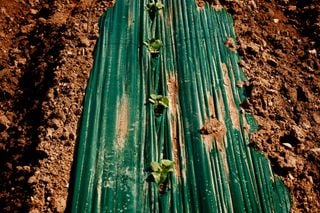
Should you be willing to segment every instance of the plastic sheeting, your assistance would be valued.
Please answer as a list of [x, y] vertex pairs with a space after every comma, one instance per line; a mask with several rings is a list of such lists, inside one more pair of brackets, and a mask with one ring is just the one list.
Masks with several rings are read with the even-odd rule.
[[[255, 121], [251, 115], [241, 112], [240, 103], [246, 99], [246, 89], [240, 86], [246, 79], [238, 64], [240, 59], [237, 53], [229, 48], [235, 38], [231, 16], [224, 10], [217, 11], [210, 7], [198, 8], [193, 0], [163, 0], [164, 7], [152, 20], [145, 6], [149, 1], [117, 0], [115, 6], [107, 11], [100, 19], [100, 35], [96, 48], [94, 65], [87, 88], [75, 162], [75, 169], [72, 189], [71, 206], [72, 212], [241, 212], [290, 212], [290, 197], [282, 182], [272, 172], [268, 160], [260, 153], [249, 147], [249, 134], [257, 128]], [[167, 192], [160, 194], [156, 183], [147, 183], [145, 170], [153, 160], [158, 162], [162, 159], [169, 159], [175, 162], [174, 172], [169, 175]], [[169, 97], [169, 108], [164, 110], [160, 117], [155, 115], [154, 106], [147, 101], [151, 93]], [[143, 42], [151, 38], [160, 38], [164, 45], [157, 58], [151, 56]]]

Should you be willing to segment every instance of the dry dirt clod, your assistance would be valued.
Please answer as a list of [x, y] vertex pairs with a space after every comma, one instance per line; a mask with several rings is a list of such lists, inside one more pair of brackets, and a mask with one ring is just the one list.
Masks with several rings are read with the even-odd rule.
[[11, 121], [4, 115], [0, 115], [0, 132], [8, 129], [11, 124]]
[[225, 128], [224, 124], [215, 118], [211, 118], [205, 122], [204, 126], [200, 129], [200, 133], [204, 135], [213, 135], [220, 136], [220, 134], [225, 134], [226, 129]]
[[37, 178], [35, 176], [31, 176], [28, 180], [28, 183], [31, 184], [35, 184], [37, 182]]
[[89, 47], [91, 45], [90, 40], [86, 37], [80, 36], [80, 41], [81, 45], [85, 47]]
[[237, 47], [233, 38], [232, 37], [228, 37], [225, 43], [226, 46], [233, 52], [235, 52], [237, 48]]
[[312, 115], [312, 116], [314, 120], [317, 124], [320, 124], [320, 112], [314, 112]]

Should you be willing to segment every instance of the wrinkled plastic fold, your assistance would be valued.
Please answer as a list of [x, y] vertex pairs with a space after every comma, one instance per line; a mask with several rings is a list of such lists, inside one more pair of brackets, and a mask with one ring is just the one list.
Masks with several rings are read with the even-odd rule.
[[[284, 185], [273, 173], [266, 157], [249, 146], [249, 135], [258, 128], [253, 117], [240, 109], [240, 105], [246, 98], [246, 90], [242, 83], [247, 80], [238, 64], [240, 57], [232, 47], [236, 39], [231, 16], [224, 10], [217, 10], [208, 6], [199, 9], [193, 0], [163, 0], [164, 8], [158, 11], [154, 18], [151, 18], [145, 6], [149, 1], [117, 0], [115, 6], [107, 11], [100, 19], [100, 36], [96, 45], [94, 65], [87, 87], [76, 155], [72, 189], [71, 208], [72, 212], [251, 212], [290, 212], [290, 196]], [[160, 162], [161, 158], [175, 161], [174, 172], [169, 174], [166, 193], [159, 193], [157, 184], [146, 181], [146, 170], [152, 161]], [[163, 95], [169, 99], [169, 107], [164, 109], [160, 114], [156, 114], [154, 105], [148, 101], [151, 94]], [[160, 39], [164, 45], [157, 56], [151, 56], [143, 42], [153, 37]]]

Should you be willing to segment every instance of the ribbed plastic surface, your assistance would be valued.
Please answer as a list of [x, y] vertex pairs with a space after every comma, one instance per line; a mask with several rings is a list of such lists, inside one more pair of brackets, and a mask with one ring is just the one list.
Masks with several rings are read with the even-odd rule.
[[[233, 27], [232, 18], [225, 10], [217, 11], [207, 6], [203, 9], [198, 8], [193, 0], [163, 0], [164, 7], [152, 21], [144, 7], [149, 1], [117, 0], [116, 4], [103, 15], [100, 21], [100, 34], [95, 54], [95, 61], [87, 89], [77, 151], [72, 203], [72, 212], [246, 212], [290, 212], [290, 196], [281, 181], [273, 175], [268, 161], [265, 157], [248, 146], [248, 134], [256, 129], [256, 124], [252, 116], [241, 113], [239, 105], [245, 98], [245, 90], [237, 85], [246, 79], [238, 65], [239, 57], [236, 52], [231, 51], [225, 44], [228, 38], [235, 38]], [[146, 182], [145, 170], [152, 162], [168, 159], [175, 161], [175, 171], [169, 177], [169, 190], [161, 195], [156, 184]], [[168, 96], [170, 103], [161, 116], [155, 116], [153, 105], [148, 102], [149, 94], [159, 94]], [[164, 45], [158, 57], [151, 57], [143, 42], [153, 37], [160, 38]], [[208, 131], [200, 133], [203, 128]]]

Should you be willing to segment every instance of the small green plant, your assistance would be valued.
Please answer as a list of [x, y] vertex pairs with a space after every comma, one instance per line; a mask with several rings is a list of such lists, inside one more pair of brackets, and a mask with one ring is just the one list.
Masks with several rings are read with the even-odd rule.
[[168, 108], [169, 104], [169, 99], [165, 96], [153, 94], [151, 94], [149, 100], [149, 102], [153, 104], [154, 105], [155, 113], [158, 117], [163, 112], [165, 108]]
[[144, 42], [144, 46], [145, 44], [149, 52], [153, 55], [157, 55], [160, 51], [161, 47], [162, 49], [163, 44], [161, 40], [159, 39], [151, 38], [153, 39], [150, 39]]
[[150, 102], [156, 106], [159, 105], [161, 105], [166, 108], [169, 106], [169, 101], [167, 97], [165, 96], [153, 94], [151, 94], [149, 100]]
[[163, 159], [159, 162], [161, 163], [155, 162], [151, 162], [150, 167], [150, 173], [147, 179], [148, 180], [151, 182], [155, 182], [158, 186], [159, 190], [160, 193], [164, 193], [166, 191], [168, 183], [168, 174], [174, 171], [174, 162], [170, 160], [164, 159]]
[[155, 17], [156, 12], [162, 9], [165, 6], [162, 3], [158, 2], [154, 3], [156, 2], [151, 2], [146, 5], [146, 9], [149, 13], [150, 18], [153, 20]]

